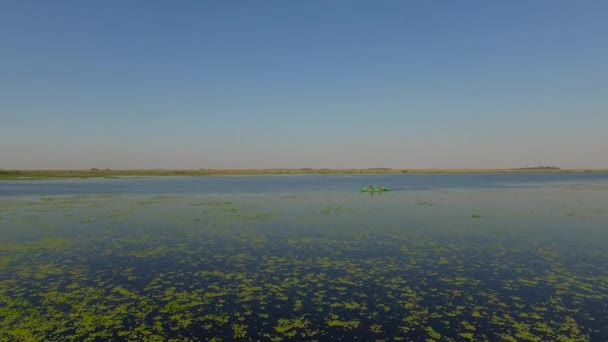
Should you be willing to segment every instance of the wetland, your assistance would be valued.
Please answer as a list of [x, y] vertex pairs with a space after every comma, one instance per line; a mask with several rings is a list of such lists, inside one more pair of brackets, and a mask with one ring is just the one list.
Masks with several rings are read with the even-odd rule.
[[[171, 177], [136, 179], [97, 179], [0, 181], [0, 341], [169, 341], [259, 341], [329, 340], [394, 341], [603, 341], [608, 340], [608, 173], [581, 174], [305, 175], [233, 177]], [[383, 184], [396, 190], [389, 193], [358, 193], [359, 189], [370, 184]]]

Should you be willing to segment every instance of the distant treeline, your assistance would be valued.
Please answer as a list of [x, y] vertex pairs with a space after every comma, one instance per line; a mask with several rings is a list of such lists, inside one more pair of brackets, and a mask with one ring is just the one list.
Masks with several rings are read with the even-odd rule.
[[243, 169], [233, 170], [219, 169], [169, 170], [160, 169], [148, 170], [115, 170], [96, 168], [92, 168], [88, 170], [12, 170], [0, 169], [0, 180], [19, 179], [73, 178], [86, 178], [95, 177], [104, 178], [127, 177], [186, 176], [244, 175], [294, 174], [394, 174], [411, 173], [415, 174], [430, 173], [543, 173], [589, 172], [608, 172], [608, 169], [563, 169], [553, 166], [538, 166], [513, 169], [402, 169], [380, 168], [358, 169], [331, 169], [327, 168], [315, 169], [311, 168], [289, 169]]

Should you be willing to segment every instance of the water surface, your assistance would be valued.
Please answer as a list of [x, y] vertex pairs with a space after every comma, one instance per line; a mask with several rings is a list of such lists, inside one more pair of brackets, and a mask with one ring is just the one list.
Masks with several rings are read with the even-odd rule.
[[[608, 176], [600, 174], [499, 175], [281, 176], [80, 180], [0, 182], [0, 340], [277, 340], [372, 340], [605, 341], [608, 337]], [[357, 189], [370, 184], [383, 184], [400, 190], [374, 195], [358, 193]]]

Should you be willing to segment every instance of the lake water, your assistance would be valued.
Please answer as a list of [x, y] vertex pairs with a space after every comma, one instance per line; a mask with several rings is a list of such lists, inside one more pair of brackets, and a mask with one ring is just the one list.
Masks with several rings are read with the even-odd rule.
[[[608, 333], [608, 174], [447, 174], [182, 177], [24, 181], [0, 181], [0, 340], [14, 341], [193, 340], [256, 340], [518, 341], [607, 341]], [[372, 194], [357, 191], [369, 184], [386, 185], [396, 191]]]

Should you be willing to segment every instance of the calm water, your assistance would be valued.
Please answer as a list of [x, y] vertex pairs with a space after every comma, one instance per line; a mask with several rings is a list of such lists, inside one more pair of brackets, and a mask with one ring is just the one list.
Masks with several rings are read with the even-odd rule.
[[[269, 340], [539, 341], [608, 341], [608, 174], [519, 174], [447, 175], [316, 176], [194, 177], [0, 182], [0, 340], [135, 340]], [[374, 195], [358, 192], [359, 188], [372, 184], [382, 184], [398, 190]]]
[[608, 181], [608, 173], [567, 173], [541, 174], [523, 173], [521, 174], [416, 174], [394, 175], [292, 175], [208, 177], [172, 177], [113, 179], [81, 179], [22, 181], [0, 181], [0, 195], [53, 195], [76, 194], [206, 194], [281, 192], [353, 191], [369, 185], [386, 185], [394, 189], [409, 190], [458, 189], [537, 186], [550, 183], [567, 182], [577, 182]]

